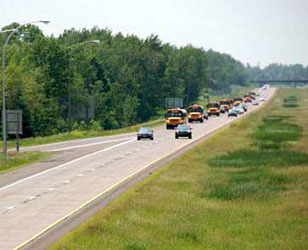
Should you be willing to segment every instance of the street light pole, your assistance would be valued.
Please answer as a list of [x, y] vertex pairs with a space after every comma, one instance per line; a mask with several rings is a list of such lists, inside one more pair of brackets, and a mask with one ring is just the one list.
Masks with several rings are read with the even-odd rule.
[[70, 47], [71, 51], [69, 52], [68, 65], [68, 118], [68, 133], [70, 134], [72, 129], [71, 126], [72, 120], [71, 103], [71, 60], [72, 52], [76, 49], [80, 47], [81, 45], [90, 43], [93, 44], [99, 44], [100, 42], [100, 40], [88, 40], [90, 41], [85, 41], [78, 44], [74, 45]]
[[10, 39], [14, 33], [15, 33], [21, 28], [27, 25], [35, 23], [41, 23], [48, 24], [49, 22], [50, 21], [45, 21], [39, 20], [41, 21], [34, 21], [30, 22], [20, 25], [15, 29], [9, 30], [0, 31], [1, 33], [4, 32], [10, 32], [3, 45], [2, 58], [2, 101], [3, 99], [2, 106], [2, 123], [3, 143], [3, 161], [6, 161], [7, 153], [7, 136], [6, 121], [7, 123], [6, 116], [6, 96], [5, 98], [6, 90], [6, 84], [5, 65], [5, 49]]

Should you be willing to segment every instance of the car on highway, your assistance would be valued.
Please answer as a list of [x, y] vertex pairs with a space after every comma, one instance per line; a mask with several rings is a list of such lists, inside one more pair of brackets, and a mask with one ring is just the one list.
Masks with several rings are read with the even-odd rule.
[[142, 127], [138, 130], [137, 135], [137, 140], [144, 139], [149, 138], [147, 139], [153, 140], [154, 138], [154, 132], [152, 128], [146, 127]]
[[242, 106], [238, 105], [236, 105], [236, 107], [235, 105], [233, 109], [237, 112], [238, 116], [239, 115], [243, 114], [245, 112]]
[[220, 113], [225, 113], [226, 111], [225, 107], [224, 106], [220, 106]]
[[233, 117], [231, 116], [236, 117], [238, 116], [238, 112], [233, 108], [229, 110], [228, 113], [228, 117]]
[[264, 97], [260, 97], [259, 100], [261, 102], [265, 101], [265, 98]]
[[253, 100], [252, 104], [256, 106], [259, 105], [259, 101], [257, 100]]
[[248, 111], [248, 107], [247, 107], [246, 103], [242, 103], [239, 105], [246, 113]]
[[209, 116], [206, 110], [204, 110], [203, 114], [203, 118], [207, 120], [209, 119]]
[[189, 137], [187, 138], [192, 139], [192, 130], [191, 132], [192, 128], [188, 125], [184, 124], [185, 125], [179, 125], [176, 127], [175, 134], [175, 138], [178, 139], [180, 137]]

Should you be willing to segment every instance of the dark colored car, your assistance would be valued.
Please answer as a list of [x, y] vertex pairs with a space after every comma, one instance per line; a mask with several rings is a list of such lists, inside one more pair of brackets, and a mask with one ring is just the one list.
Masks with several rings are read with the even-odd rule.
[[175, 138], [178, 139], [180, 137], [189, 137], [187, 138], [192, 139], [192, 132], [190, 126], [186, 125], [178, 125], [176, 128], [175, 134]]
[[139, 140], [143, 138], [148, 138], [152, 140], [154, 139], [154, 133], [153, 129], [145, 127], [143, 127], [139, 129], [137, 133], [137, 140]]

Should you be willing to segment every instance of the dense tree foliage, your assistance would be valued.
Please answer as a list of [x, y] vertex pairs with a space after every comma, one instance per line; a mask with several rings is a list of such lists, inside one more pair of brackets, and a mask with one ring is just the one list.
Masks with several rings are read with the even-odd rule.
[[[23, 28], [19, 33], [14, 35], [6, 49], [7, 103], [7, 109], [22, 109], [24, 113], [24, 136], [40, 136], [67, 131], [68, 127], [68, 115], [70, 111], [75, 121], [85, 121], [78, 125], [84, 127], [91, 122], [93, 126], [105, 129], [118, 128], [145, 121], [155, 116], [158, 110], [163, 108], [165, 97], [180, 97], [184, 99], [186, 105], [196, 100], [204, 89], [208, 88], [229, 90], [230, 85], [243, 85], [247, 83], [247, 72], [242, 64], [228, 55], [202, 49], [190, 45], [179, 48], [163, 42], [156, 36], [152, 35], [145, 39], [141, 39], [133, 35], [113, 34], [110, 30], [95, 28], [78, 31], [73, 29], [66, 31], [57, 38], [44, 36], [40, 29], [31, 25]], [[8, 34], [1, 33], [0, 38], [2, 45]], [[90, 40], [101, 40], [99, 44], [83, 43]], [[3, 29], [17, 27], [15, 23]], [[74, 123], [73, 127], [79, 126]]]
[[262, 69], [259, 67], [252, 67], [249, 65], [247, 65], [247, 69], [249, 73], [252, 80], [276, 80], [276, 79], [280, 80], [303, 79], [308, 79], [308, 66], [304, 67], [303, 65], [299, 64], [288, 65], [280, 64], [271, 64], [266, 67]]
[[236, 60], [229, 55], [216, 52], [212, 50], [207, 50], [206, 54], [208, 65], [208, 86], [214, 89], [219, 89], [226, 93], [230, 92], [230, 87], [233, 85], [243, 85], [247, 84], [248, 77], [248, 73], [246, 69], [242, 63]]

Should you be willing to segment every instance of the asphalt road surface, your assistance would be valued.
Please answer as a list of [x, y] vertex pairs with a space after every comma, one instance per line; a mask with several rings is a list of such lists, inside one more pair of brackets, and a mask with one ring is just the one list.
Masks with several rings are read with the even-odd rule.
[[[154, 129], [154, 141], [148, 140], [137, 141], [135, 133], [112, 136], [78, 140], [67, 142], [24, 148], [23, 151], [36, 150], [60, 152], [71, 157], [65, 158], [55, 166], [15, 180], [0, 187], [0, 250], [24, 247], [27, 243], [63, 220], [128, 178], [148, 167], [154, 162], [178, 150], [197, 139], [205, 136], [238, 118], [228, 118], [226, 114], [219, 117], [211, 117], [203, 123], [192, 123], [193, 139], [191, 140], [185, 138], [175, 139], [174, 131], [165, 129], [165, 125]], [[270, 89], [260, 92], [268, 100], [272, 95], [275, 89]], [[249, 106], [248, 113], [263, 105], [264, 101], [258, 106]]]

